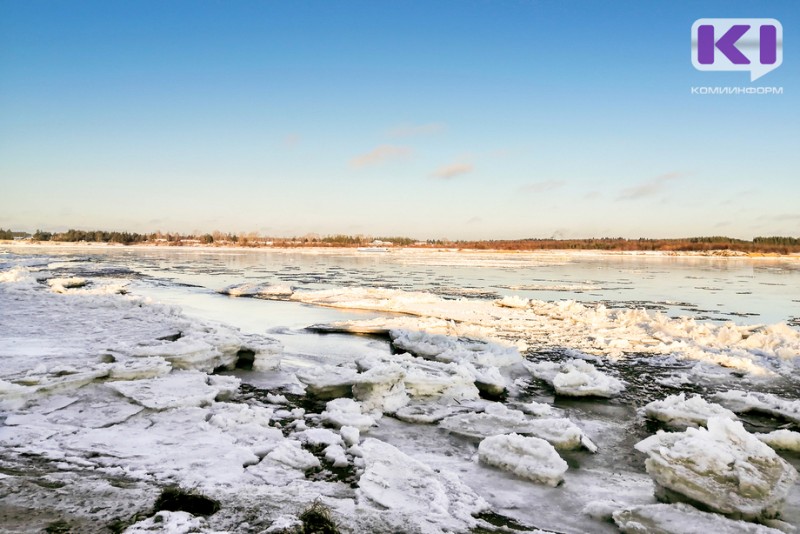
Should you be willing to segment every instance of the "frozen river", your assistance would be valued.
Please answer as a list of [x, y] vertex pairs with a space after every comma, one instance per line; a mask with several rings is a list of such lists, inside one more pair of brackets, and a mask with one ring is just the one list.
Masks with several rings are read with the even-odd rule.
[[[641, 408], [670, 395], [697, 393], [735, 411], [750, 434], [800, 430], [800, 263], [799, 259], [395, 250], [387, 252], [75, 247], [9, 247], [0, 257], [0, 359], [2, 521], [12, 533], [36, 530], [61, 520], [82, 531], [100, 531], [115, 520], [125, 527], [152, 507], [159, 488], [169, 483], [203, 492], [221, 502], [221, 510], [205, 519], [165, 516], [167, 522], [189, 521], [199, 531], [257, 532], [291, 519], [317, 498], [329, 507], [344, 532], [484, 532], [488, 531], [619, 532], [609, 514], [655, 503], [654, 481], [636, 444], [666, 426]], [[561, 475], [541, 475], [543, 459], [524, 476], [501, 465], [512, 460], [478, 444], [485, 438], [513, 433], [545, 437], [566, 464]], [[576, 396], [550, 377], [564, 362], [582, 362], [572, 376], [595, 380], [593, 396]], [[777, 527], [800, 526], [800, 488], [792, 485]], [[776, 402], [769, 409], [736, 399], [737, 392], [764, 394]], [[687, 525], [700, 521], [682, 508], [668, 511], [670, 523]], [[537, 429], [542, 420], [565, 431], [557, 436]], [[798, 452], [780, 450], [787, 464], [800, 466]], [[70, 498], [68, 488], [91, 495], [91, 503]], [[742, 531], [733, 519], [714, 528]], [[355, 440], [339, 427], [359, 428]]]

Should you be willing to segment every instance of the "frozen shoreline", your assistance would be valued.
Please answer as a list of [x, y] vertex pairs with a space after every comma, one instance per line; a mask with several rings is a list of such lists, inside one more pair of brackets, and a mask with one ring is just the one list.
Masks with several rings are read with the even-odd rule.
[[[134, 273], [113, 268], [115, 255], [97, 264], [79, 253], [99, 248], [69, 246], [79, 261], [36, 255], [36, 265], [0, 271], [0, 297], [15, 313], [0, 316], [6, 336], [0, 343], [4, 371], [0, 373], [0, 487], [17, 495], [7, 503], [22, 528], [56, 514], [84, 526], [151, 513], [154, 499], [165, 484], [177, 484], [218, 500], [222, 509], [207, 519], [167, 515], [162, 523], [191, 522], [200, 531], [244, 532], [289, 523], [316, 498], [330, 507], [343, 532], [468, 532], [489, 525], [481, 516], [488, 511], [521, 524], [561, 532], [614, 532], [613, 524], [600, 522], [581, 509], [607, 509], [609, 514], [655, 505], [652, 480], [632, 456], [634, 443], [652, 434], [615, 379], [623, 364], [603, 365], [604, 358], [573, 350], [561, 354], [569, 367], [536, 366], [539, 376], [525, 368], [517, 346], [486, 341], [494, 335], [569, 347], [590, 334], [646, 350], [653, 335], [669, 352], [687, 351], [705, 361], [691, 374], [686, 360], [662, 359], [674, 389], [695, 388], [703, 377], [739, 389], [783, 377], [753, 377], [746, 369], [729, 369], [732, 363], [780, 364], [787, 376], [794, 376], [798, 342], [794, 330], [714, 329], [631, 310], [619, 311], [509, 297], [503, 299], [441, 298], [435, 294], [349, 286], [327, 291], [245, 283], [238, 299], [196, 286], [171, 285], [163, 278], [117, 280], [108, 272]], [[138, 294], [149, 283], [151, 299], [178, 289], [219, 306], [239, 306], [257, 315], [259, 306], [362, 308], [384, 314], [376, 320], [354, 321], [347, 328], [378, 327], [388, 331], [388, 340], [361, 338], [361, 350], [332, 355], [319, 338], [300, 353], [283, 350], [266, 336], [237, 331], [235, 321], [219, 325], [207, 316], [186, 314], [173, 305], [157, 304]], [[796, 413], [780, 397], [747, 397], [727, 395], [742, 404], [733, 411], [769, 410], [780, 415]], [[93, 495], [94, 501], [118, 503], [117, 511], [89, 511], [69, 493]], [[785, 507], [790, 524], [800, 524], [798, 488], [793, 488]], [[693, 521], [693, 510], [674, 506], [665, 509], [678, 524]], [[234, 367], [249, 357], [252, 368], [217, 374], [220, 366]], [[728, 521], [731, 529], [756, 525], [714, 515], [708, 521]], [[580, 394], [589, 389], [595, 398], [564, 401], [566, 394]], [[595, 504], [611, 493], [620, 500], [610, 505]], [[140, 524], [141, 531], [157, 524], [154, 515]], [[24, 256], [6, 255], [5, 261], [26, 264]], [[42, 515], [26, 516], [25, 506], [34, 506]], [[176, 263], [157, 264], [164, 274]], [[312, 389], [328, 399], [308, 397]], [[530, 362], [543, 356], [526, 352]], [[247, 297], [276, 298], [277, 303]]]
[[[517, 251], [490, 249], [480, 250], [476, 249], [403, 247], [398, 246], [376, 255], [404, 256], [454, 254], [461, 256], [491, 256], [499, 258], [569, 258], [573, 257], [588, 258], [601, 258], [605, 257], [626, 258], [682, 259], [741, 260], [767, 261], [784, 260], [800, 261], [800, 253], [785, 254], [761, 253], [748, 253], [724, 250], [717, 250], [697, 252], [691, 251], [612, 251], [580, 249], [536, 250]], [[98, 242], [92, 243], [2, 241], [0, 247], [24, 250], [51, 249], [80, 250], [123, 250], [130, 249], [184, 252], [192, 251], [203, 252], [264, 252], [291, 253], [315, 255], [366, 255], [354, 247], [291, 247], [265, 246], [251, 247], [236, 245], [209, 246], [201, 245], [185, 245], [177, 246], [146, 244], [124, 245]]]

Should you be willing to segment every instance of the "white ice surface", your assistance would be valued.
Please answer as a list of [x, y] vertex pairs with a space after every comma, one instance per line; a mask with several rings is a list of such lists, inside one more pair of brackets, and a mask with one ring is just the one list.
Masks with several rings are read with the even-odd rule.
[[405, 454], [395, 447], [379, 440], [367, 438], [360, 446], [365, 464], [365, 470], [359, 482], [357, 493], [359, 507], [375, 507], [390, 511], [401, 521], [405, 520], [409, 525], [419, 524], [421, 533], [463, 532], [476, 525], [473, 515], [488, 509], [488, 504], [454, 475], [444, 470], [435, 471], [427, 465]]
[[544, 380], [554, 388], [557, 394], [568, 396], [588, 396], [611, 397], [623, 391], [625, 387], [621, 381], [597, 370], [595, 366], [583, 360], [573, 359], [562, 362], [525, 362], [524, 365], [529, 372], [538, 378]]
[[770, 448], [744, 429], [740, 422], [721, 417], [710, 417], [707, 422], [708, 428], [690, 428], [680, 433], [661, 432], [638, 443], [636, 449], [647, 454], [646, 469], [658, 486], [682, 495], [714, 511], [745, 518], [769, 517], [780, 511], [784, 500], [798, 477], [797, 471]]
[[738, 520], [733, 520], [720, 515], [701, 511], [686, 504], [678, 503], [676, 504], [655, 504], [630, 507], [613, 512], [613, 519], [623, 533], [628, 534], [782, 534], [779, 530], [762, 525]]
[[800, 400], [789, 400], [770, 393], [754, 392], [748, 392], [737, 390], [731, 390], [726, 392], [719, 393], [714, 396], [714, 400], [736, 413], [758, 412], [783, 418], [796, 424], [800, 424]]
[[769, 433], [759, 433], [755, 434], [757, 438], [771, 447], [776, 450], [791, 451], [800, 453], [800, 432], [788, 430], [789, 429], [780, 429]]
[[708, 363], [757, 375], [786, 374], [794, 372], [800, 352], [800, 332], [783, 323], [756, 326], [738, 325], [731, 322], [720, 325], [699, 321], [689, 317], [672, 318], [663, 313], [637, 309], [610, 309], [601, 304], [584, 304], [569, 300], [552, 302], [532, 300], [526, 302], [507, 299], [497, 302], [464, 298], [453, 300], [422, 292], [412, 292], [390, 289], [353, 287], [322, 290], [295, 291], [290, 299], [312, 304], [342, 308], [405, 313], [416, 317], [375, 319], [363, 322], [352, 321], [335, 325], [340, 330], [371, 332], [385, 332], [394, 329], [404, 329], [454, 335], [465, 335], [511, 343], [519, 347], [565, 347], [617, 359], [629, 353], [674, 356], [678, 358]]
[[568, 470], [568, 465], [559, 455], [551, 444], [540, 438], [522, 436], [513, 434], [490, 436], [481, 441], [478, 450], [480, 460], [488, 464], [510, 472], [520, 477], [555, 487], [563, 480], [563, 474]]
[[643, 407], [642, 412], [646, 417], [663, 422], [674, 427], [705, 426], [710, 417], [723, 417], [734, 420], [738, 418], [733, 412], [724, 408], [718, 404], [710, 403], [697, 394], [687, 398], [684, 392], [679, 394], [671, 395], [661, 400], [654, 401]]

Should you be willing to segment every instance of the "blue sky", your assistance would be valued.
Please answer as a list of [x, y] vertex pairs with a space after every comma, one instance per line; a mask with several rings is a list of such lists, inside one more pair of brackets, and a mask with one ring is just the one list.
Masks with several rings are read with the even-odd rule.
[[[0, 0], [0, 227], [19, 229], [109, 228], [142, 231], [255, 231], [272, 235], [332, 234], [408, 235], [420, 238], [629, 237], [800, 235], [800, 76], [796, 30], [800, 25], [800, 5], [795, 1], [539, 1], [505, 0], [484, 1], [150, 2], [52, 2]], [[751, 84], [746, 73], [699, 72], [691, 66], [690, 28], [701, 17], [773, 17], [783, 23], [784, 65]], [[783, 95], [691, 95], [691, 86], [784, 87]]]

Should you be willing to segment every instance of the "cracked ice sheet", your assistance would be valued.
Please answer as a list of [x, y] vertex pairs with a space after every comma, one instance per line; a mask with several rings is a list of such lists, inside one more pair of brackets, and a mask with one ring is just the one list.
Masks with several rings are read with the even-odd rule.
[[686, 316], [673, 318], [662, 313], [636, 309], [608, 309], [603, 304], [587, 305], [569, 300], [550, 302], [509, 297], [496, 301], [473, 299], [447, 299], [428, 293], [375, 288], [338, 288], [329, 290], [297, 291], [290, 298], [296, 301], [323, 306], [409, 314], [417, 317], [376, 319], [365, 322], [352, 321], [315, 328], [323, 330], [386, 333], [393, 329], [419, 330], [454, 335], [470, 335], [525, 344], [531, 347], [565, 347], [611, 358], [619, 358], [629, 353], [671, 355], [683, 359], [709, 363], [757, 375], [790, 374], [794, 372], [800, 352], [800, 332], [785, 324], [746, 326], [731, 322], [720, 325], [702, 322]]

